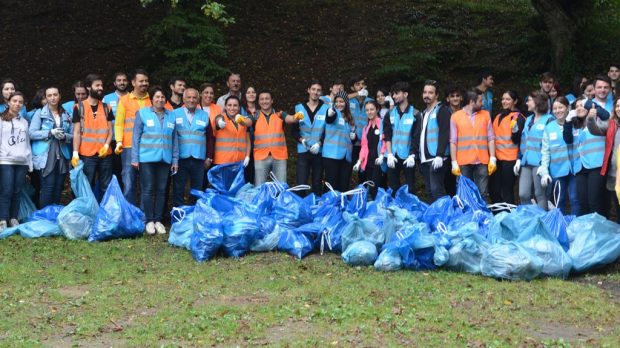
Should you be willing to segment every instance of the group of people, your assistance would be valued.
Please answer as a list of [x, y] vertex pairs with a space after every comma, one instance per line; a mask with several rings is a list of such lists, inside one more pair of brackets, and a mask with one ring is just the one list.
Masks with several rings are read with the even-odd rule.
[[114, 92], [104, 95], [104, 78], [93, 73], [73, 85], [73, 99], [62, 104], [59, 87], [50, 86], [40, 90], [26, 109], [24, 96], [10, 79], [1, 80], [0, 113], [0, 229], [16, 225], [21, 191], [28, 177], [38, 191], [36, 199], [39, 208], [60, 203], [68, 171], [83, 162], [83, 170], [94, 192], [105, 192], [113, 174], [119, 175], [125, 198], [145, 212], [147, 234], [166, 233], [163, 223], [172, 185], [172, 206], [188, 205], [187, 187], [203, 191], [208, 185], [206, 171], [214, 165], [240, 162], [245, 168], [246, 181], [258, 185], [267, 181], [271, 173], [282, 182], [287, 182], [288, 139], [296, 148], [296, 185], [311, 183], [312, 192], [320, 196], [327, 187], [343, 192], [349, 190], [356, 175], [359, 184], [370, 182], [370, 194], [373, 198], [378, 187], [390, 187], [395, 193], [401, 185], [401, 173], [410, 193], [416, 193], [416, 173], [418, 169], [423, 178], [429, 203], [455, 191], [455, 178], [461, 174], [473, 180], [484, 197], [491, 202], [516, 204], [515, 186], [518, 182], [519, 201], [523, 204], [535, 203], [546, 210], [553, 201], [567, 214], [583, 215], [593, 212], [609, 216], [612, 201], [617, 215], [620, 184], [618, 149], [620, 145], [620, 101], [614, 94], [620, 74], [618, 65], [611, 65], [607, 75], [596, 76], [592, 81], [579, 76], [571, 93], [561, 97], [557, 81], [551, 73], [542, 74], [539, 88], [521, 99], [514, 90], [503, 91], [500, 98], [501, 112], [493, 113], [493, 76], [489, 71], [480, 75], [479, 85], [469, 90], [456, 87], [447, 88], [443, 97], [438, 82], [426, 80], [421, 94], [424, 105], [418, 109], [410, 103], [411, 91], [408, 82], [396, 82], [390, 90], [380, 89], [370, 98], [364, 77], [353, 77], [347, 87], [339, 80], [326, 87], [318, 79], [307, 83], [307, 100], [296, 105], [291, 112], [275, 109], [272, 92], [249, 86], [242, 91], [241, 75], [231, 72], [226, 81], [228, 92], [215, 100], [215, 86], [209, 82], [193, 89], [180, 77], [170, 78], [168, 92], [159, 86], [150, 86], [148, 72], [138, 69], [131, 75], [119, 72], [113, 76]]

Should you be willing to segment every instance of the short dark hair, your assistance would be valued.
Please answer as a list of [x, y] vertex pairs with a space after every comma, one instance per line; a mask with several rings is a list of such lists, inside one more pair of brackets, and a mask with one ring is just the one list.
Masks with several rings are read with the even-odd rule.
[[366, 79], [359, 74], [356, 74], [351, 77], [349, 81], [350, 83], [349, 82], [350, 87], [354, 86], [355, 83], [359, 81], [365, 80]]
[[462, 96], [464, 97], [465, 91], [463, 88], [455, 84], [451, 84], [445, 89], [446, 96], [449, 96], [451, 94], [457, 93]]
[[556, 79], [556, 78], [554, 74], [550, 72], [544, 72], [540, 77], [540, 82], [547, 82], [553, 80], [555, 83]]
[[410, 86], [408, 82], [403, 81], [399, 81], [399, 82], [394, 83], [391, 88], [391, 93], [402, 92], [410, 93]]
[[241, 104], [239, 97], [235, 95], [229, 95], [225, 100], [224, 106], [225, 105], [226, 105], [228, 101], [232, 99], [236, 100]]
[[463, 101], [464, 105], [467, 105], [472, 101], [476, 102], [478, 98], [478, 96], [482, 95], [482, 93], [478, 88], [474, 88], [474, 89], [466, 91], [463, 96], [464, 100]]
[[127, 73], [119, 71], [120, 72], [116, 72], [113, 76], [113, 80], [115, 80], [120, 76], [125, 76], [127, 79], [128, 77]]
[[549, 99], [548, 94], [540, 90], [535, 90], [529, 94], [530, 99], [532, 97], [535, 104], [535, 110], [540, 114], [544, 114], [548, 112], [549, 106]]
[[338, 84], [339, 85], [345, 85], [343, 80], [341, 79], [337, 79], [335, 80], [331, 83], [330, 87], [334, 87], [333, 86]]
[[78, 88], [86, 88], [86, 86], [84, 82], [80, 80], [79, 80], [75, 82], [74, 83], [72, 86], [72, 90], [75, 94], [75, 90]]
[[479, 76], [478, 82], [481, 83], [482, 81], [490, 76], [493, 76], [493, 74], [491, 70], [489, 69], [484, 69], [479, 73], [478, 78]]
[[260, 90], [257, 94], [257, 98], [260, 97], [261, 94], [269, 94], [272, 99], [273, 99], [273, 94], [270, 90], [266, 89], [262, 89], [264, 90]]
[[230, 71], [228, 75], [227, 76], [226, 80], [227, 82], [229, 78], [234, 75], [239, 75], [237, 76], [241, 77], [241, 74], [238, 72], [234, 71]]
[[177, 76], [172, 76], [169, 80], [169, 85], [173, 85], [178, 81], [186, 82], [185, 78], [184, 78], [181, 76], [175, 75]]
[[167, 101], [168, 99], [163, 88], [160, 86], [157, 85], [150, 87], [148, 92], [149, 96], [149, 97], [152, 101], [154, 96], [157, 92], [161, 92], [164, 96]]
[[429, 80], [425, 80], [423, 87], [427, 86], [431, 86], [435, 87], [436, 94], [439, 95], [440, 93], [440, 88], [439, 84], [436, 80], [432, 80], [428, 79]]
[[321, 86], [322, 89], [323, 87], [323, 83], [318, 79], [314, 78], [309, 81], [308, 88], [310, 88], [312, 86], [317, 84]]
[[597, 81], [601, 81], [605, 82], [611, 86], [612, 82], [610, 77], [606, 75], [597, 75], [594, 79], [595, 86]]
[[88, 74], [85, 79], [84, 82], [85, 85], [88, 89], [88, 87], [92, 87], [92, 84], [96, 81], [103, 81], [102, 77], [100, 75], [96, 74]]
[[614, 67], [620, 69], [620, 64], [616, 64], [619, 62], [611, 62], [613, 63], [609, 64], [609, 68], [610, 68]]
[[140, 68], [136, 68], [138, 69], [135, 69], [132, 75], [131, 79], [133, 80], [135, 79], [137, 75], [143, 75], [149, 77], [149, 76], [148, 72], [144, 69]]

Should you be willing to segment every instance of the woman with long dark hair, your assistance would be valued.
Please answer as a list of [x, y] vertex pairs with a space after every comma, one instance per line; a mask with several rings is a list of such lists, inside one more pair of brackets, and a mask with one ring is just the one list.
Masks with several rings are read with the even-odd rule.
[[339, 91], [333, 101], [333, 105], [328, 111], [326, 119], [325, 134], [325, 138], [322, 150], [323, 164], [325, 175], [325, 181], [329, 183], [337, 190], [343, 192], [348, 190], [350, 182], [351, 164], [352, 158], [353, 142], [355, 139], [355, 128], [353, 118], [349, 106], [349, 102], [347, 94], [343, 91]]
[[362, 134], [360, 156], [353, 168], [354, 171], [362, 171], [366, 173], [366, 178], [371, 180], [374, 184], [370, 190], [371, 196], [375, 198], [378, 186], [385, 187], [386, 177], [385, 173], [382, 168], [385, 149], [382, 137], [382, 119], [378, 114], [382, 108], [378, 101], [372, 100], [365, 105], [366, 112], [368, 119], [368, 123], [364, 128]]

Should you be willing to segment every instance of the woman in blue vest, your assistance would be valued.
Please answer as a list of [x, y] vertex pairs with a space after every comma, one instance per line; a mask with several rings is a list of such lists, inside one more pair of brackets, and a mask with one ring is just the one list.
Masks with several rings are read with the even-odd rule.
[[[556, 119], [555, 121], [550, 123], [546, 126], [544, 131], [541, 151], [542, 155], [540, 170], [541, 174], [541, 184], [544, 188], [553, 183], [554, 189], [554, 196], [558, 195], [557, 205], [565, 215], [571, 214], [578, 215], [580, 208], [579, 200], [577, 196], [576, 172], [575, 169], [576, 160], [573, 145], [569, 145], [564, 141], [563, 132], [565, 121], [569, 113], [570, 108], [570, 104], [567, 98], [560, 96], [553, 102], [553, 113]], [[570, 200], [570, 210], [567, 204], [567, 195]], [[560, 185], [556, 193], [555, 185]]]
[[44, 90], [47, 105], [35, 112], [30, 124], [29, 132], [32, 143], [33, 165], [35, 170], [39, 173], [41, 184], [39, 203], [41, 208], [54, 204], [59, 204], [66, 176], [70, 169], [69, 162], [71, 155], [71, 146], [73, 139], [73, 124], [70, 116], [60, 105], [61, 96], [58, 88], [54, 86]]
[[366, 178], [371, 180], [375, 184], [370, 189], [371, 197], [375, 198], [378, 186], [385, 187], [386, 181], [386, 176], [383, 168], [382, 168], [385, 149], [383, 139], [382, 128], [382, 119], [378, 116], [382, 106], [378, 101], [372, 100], [365, 105], [366, 112], [368, 119], [368, 123], [364, 128], [362, 132], [361, 147], [359, 158], [353, 168], [354, 171], [364, 171], [366, 174]]
[[146, 218], [146, 233], [150, 235], [157, 233], [162, 234], [167, 233], [162, 223], [165, 206], [165, 194], [168, 175], [176, 174], [178, 167], [178, 141], [175, 136], [175, 116], [171, 111], [164, 109], [167, 99], [162, 87], [156, 86], [149, 89], [149, 96], [152, 103], [152, 107], [144, 107], [137, 112], [135, 117], [132, 144], [132, 157], [131, 164], [140, 171], [141, 200]]
[[546, 125], [555, 120], [552, 115], [547, 113], [548, 107], [548, 98], [547, 94], [541, 91], [533, 91], [527, 100], [527, 107], [529, 112], [534, 112], [526, 120], [522, 134], [522, 138], [519, 151], [519, 155], [514, 168], [515, 176], [520, 174], [519, 181], [519, 195], [521, 204], [530, 204], [533, 192], [538, 206], [544, 210], [548, 210], [548, 202], [545, 190], [541, 185], [540, 174], [542, 138]]
[[577, 193], [580, 207], [578, 216], [589, 214], [595, 212], [606, 217], [608, 216], [608, 193], [605, 189], [605, 178], [601, 173], [605, 150], [605, 136], [592, 134], [586, 126], [586, 117], [596, 117], [597, 111], [595, 107], [589, 110], [584, 107], [586, 102], [585, 98], [581, 97], [575, 103], [575, 113], [576, 117], [569, 116], [566, 121], [563, 134], [565, 142], [573, 145], [575, 156], [575, 166]]
[[325, 173], [325, 181], [329, 183], [337, 190], [343, 192], [349, 190], [353, 143], [356, 137], [353, 118], [349, 108], [349, 103], [347, 94], [343, 91], [339, 91], [336, 95], [333, 106], [329, 109], [327, 113], [322, 152], [323, 162], [323, 166]]

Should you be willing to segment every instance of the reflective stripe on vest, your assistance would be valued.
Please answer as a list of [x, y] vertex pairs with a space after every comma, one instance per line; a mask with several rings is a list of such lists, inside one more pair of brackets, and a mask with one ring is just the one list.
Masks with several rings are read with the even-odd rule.
[[202, 160], [206, 160], [206, 136], [210, 123], [208, 115], [205, 111], [197, 108], [194, 113], [192, 123], [190, 124], [186, 114], [186, 108], [182, 107], [173, 111], [177, 130], [179, 151], [179, 158], [182, 159], [193, 158]]
[[489, 160], [488, 141], [488, 126], [490, 122], [490, 117], [488, 111], [482, 110], [476, 113], [474, 117], [473, 125], [469, 116], [463, 109], [454, 113], [451, 117], [451, 121], [457, 126], [457, 151], [456, 155], [458, 164], [463, 165], [473, 164], [477, 162], [484, 164], [488, 164]]
[[[429, 117], [427, 124], [426, 133], [426, 146], [428, 150], [430, 155], [434, 157], [437, 156], [437, 152], [439, 131], [439, 127], [437, 118], [437, 114], [440, 108], [441, 108], [441, 104], [437, 104], [433, 109], [428, 117]], [[449, 146], [446, 146], [444, 156], [449, 156]], [[422, 148], [421, 151], [425, 151]]]
[[[329, 106], [327, 104], [323, 104], [315, 114], [313, 122], [310, 122], [310, 118], [305, 107], [301, 104], [297, 104], [295, 107], [295, 112], [302, 112], [304, 115], [304, 119], [299, 123], [300, 131], [300, 137], [306, 139], [306, 145], [311, 146], [320, 140], [325, 128], [325, 120]], [[308, 149], [298, 142], [297, 145], [297, 149], [298, 153], [304, 153], [308, 151]]]
[[517, 112], [513, 112], [503, 118], [501, 123], [499, 123], [499, 114], [495, 119], [493, 123], [493, 128], [495, 136], [496, 159], [504, 161], [513, 161], [517, 159], [519, 149], [518, 145], [513, 143], [512, 138], [512, 131], [510, 124], [512, 120], [517, 120], [519, 113]]
[[215, 145], [214, 164], [223, 164], [242, 161], [245, 158], [247, 145], [246, 141], [247, 129], [244, 125], [239, 125], [235, 126], [234, 122], [229, 119], [226, 115], [223, 115], [226, 125], [223, 129], [215, 130]]
[[265, 160], [270, 153], [275, 160], [284, 160], [288, 159], [288, 155], [284, 132], [284, 122], [281, 118], [281, 113], [272, 113], [268, 123], [266, 116], [260, 111], [254, 127], [254, 160]]
[[[82, 109], [84, 113], [83, 118], [83, 128], [81, 131], [81, 141], [79, 149], [79, 154], [83, 156], [93, 156], [97, 154], [100, 149], [104, 146], [109, 132], [108, 126], [108, 122], [106, 118], [106, 113], [103, 107], [103, 103], [98, 102], [97, 109], [97, 117], [95, 117], [90, 104], [89, 105], [86, 100], [81, 102], [82, 104]], [[113, 151], [110, 147], [108, 150], [108, 156]]]
[[529, 125], [534, 119], [534, 115], [528, 117], [522, 135], [521, 145], [522, 157], [522, 165], [539, 166], [541, 162], [542, 137], [546, 126], [550, 121], [554, 120], [553, 116], [549, 114], [546, 114], [539, 117], [539, 118], [530, 128]]
[[171, 164], [172, 160], [173, 137], [175, 129], [175, 117], [173, 113], [167, 110], [164, 110], [163, 126], [158, 116], [151, 107], [146, 107], [138, 110], [138, 115], [141, 119], [143, 126], [143, 132], [140, 141], [139, 162], [143, 163], [164, 162]]
[[322, 156], [326, 158], [337, 159], [335, 160], [346, 159], [351, 162], [352, 144], [349, 135], [353, 127], [343, 118], [342, 113], [338, 110], [336, 110], [336, 119], [333, 123], [325, 125], [325, 137], [322, 152]]
[[602, 166], [603, 162], [606, 136], [600, 136], [592, 135], [586, 127], [579, 133], [577, 149], [583, 167], [589, 169], [598, 168]]
[[405, 160], [409, 155], [409, 151], [411, 143], [411, 132], [415, 123], [414, 110], [413, 106], [409, 105], [405, 113], [400, 117], [398, 112], [398, 108], [396, 106], [390, 113], [390, 120], [393, 130], [391, 145], [392, 153]]

